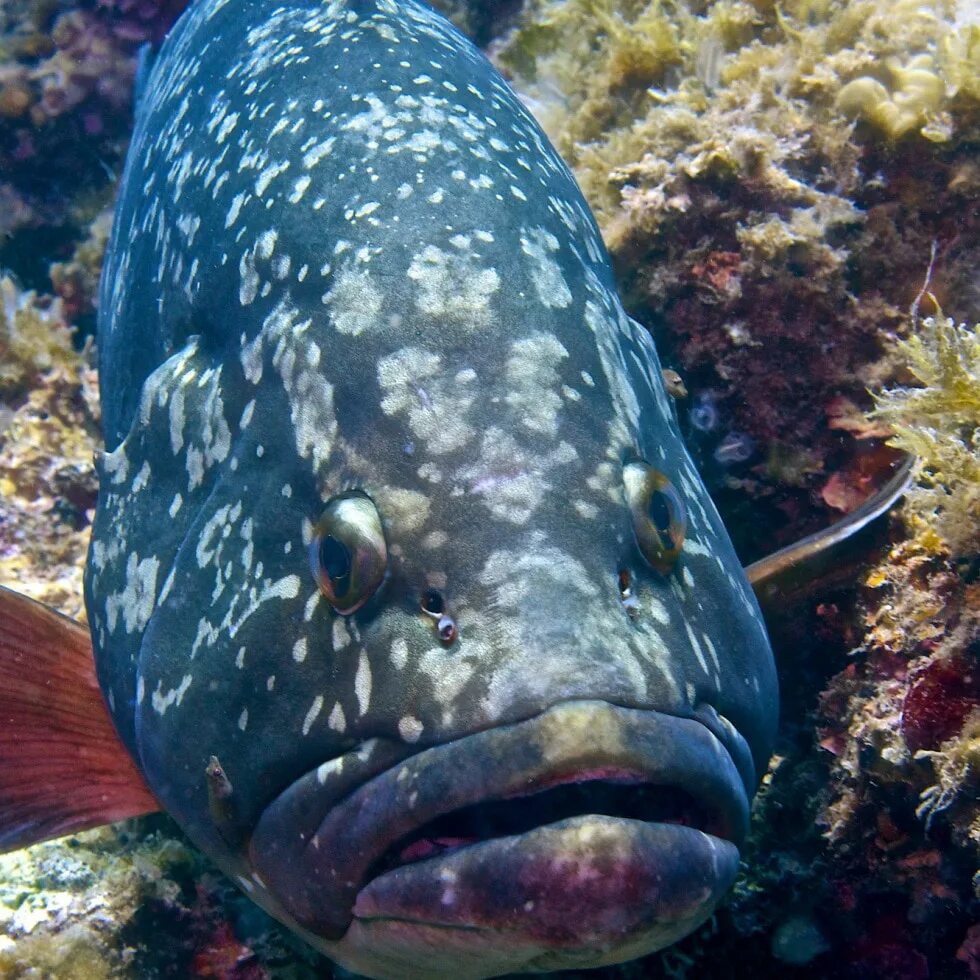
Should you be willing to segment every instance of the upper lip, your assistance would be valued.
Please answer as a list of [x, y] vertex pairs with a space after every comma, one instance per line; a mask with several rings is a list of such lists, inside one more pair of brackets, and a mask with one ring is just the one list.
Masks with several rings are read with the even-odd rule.
[[[295, 785], [266, 810], [251, 841], [251, 856], [256, 867], [300, 924], [329, 939], [341, 938], [350, 923], [357, 892], [386, 869], [381, 859], [398, 855], [408, 843], [426, 835], [426, 827], [441, 817], [433, 836], [450, 824], [450, 815], [482, 803], [531, 798], [557, 786], [593, 779], [645, 788], [649, 799], [651, 786], [693, 802], [691, 822], [701, 830], [740, 845], [748, 827], [748, 795], [730, 754], [702, 721], [616, 706], [602, 701], [565, 701], [528, 720], [487, 730], [417, 752], [362, 783], [339, 803], [319, 785], [315, 772], [305, 777], [307, 793]], [[643, 819], [643, 801], [616, 815]], [[504, 833], [520, 832], [519, 821], [505, 821]], [[649, 819], [662, 822], [665, 811], [658, 807]], [[545, 823], [562, 818], [553, 811]]]

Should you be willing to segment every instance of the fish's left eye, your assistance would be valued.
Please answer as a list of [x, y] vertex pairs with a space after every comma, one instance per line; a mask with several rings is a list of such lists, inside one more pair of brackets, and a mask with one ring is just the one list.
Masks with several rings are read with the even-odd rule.
[[342, 615], [351, 615], [371, 597], [383, 581], [387, 566], [387, 548], [379, 513], [370, 498], [357, 490], [334, 496], [328, 503], [314, 530], [310, 546], [310, 560], [312, 571], [322, 592], [336, 612]]
[[631, 515], [634, 533], [639, 549], [647, 563], [662, 576], [668, 574], [680, 555], [686, 532], [686, 512], [683, 501], [670, 480], [662, 473], [643, 461], [627, 463], [624, 467], [624, 484]]

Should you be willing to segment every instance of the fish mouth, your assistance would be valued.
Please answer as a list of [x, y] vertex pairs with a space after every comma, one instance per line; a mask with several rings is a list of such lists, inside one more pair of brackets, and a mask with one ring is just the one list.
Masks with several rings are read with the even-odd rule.
[[[249, 849], [254, 865], [290, 916], [321, 940], [328, 954], [371, 976], [411, 976], [421, 949], [453, 949], [449, 976], [490, 976], [516, 969], [550, 969], [617, 962], [669, 944], [705, 920], [734, 879], [748, 822], [748, 793], [730, 753], [702, 721], [593, 701], [568, 701], [529, 719], [421, 750], [368, 778], [340, 800], [329, 802], [320, 778], [304, 777], [265, 811]], [[420, 976], [440, 975], [430, 958]]]

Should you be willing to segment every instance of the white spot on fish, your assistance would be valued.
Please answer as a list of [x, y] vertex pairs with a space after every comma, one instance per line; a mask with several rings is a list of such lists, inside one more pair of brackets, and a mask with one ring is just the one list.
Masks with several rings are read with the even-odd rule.
[[296, 663], [300, 663], [304, 662], [307, 656], [307, 641], [306, 637], [301, 637], [294, 643], [292, 651], [292, 658]]
[[370, 703], [372, 684], [372, 676], [370, 666], [366, 652], [362, 650], [360, 656], [358, 667], [355, 676], [354, 686], [360, 712], [362, 716], [367, 712]]
[[174, 704], [180, 705], [184, 696], [191, 685], [193, 679], [191, 674], [186, 674], [178, 686], [169, 690], [166, 694], [161, 694], [161, 686], [158, 682], [157, 690], [152, 694], [151, 701], [154, 710], [161, 716]]
[[302, 734], [305, 736], [309, 734], [313, 724], [320, 713], [322, 709], [324, 699], [321, 695], [317, 695], [308, 710], [304, 719], [302, 727]]
[[416, 742], [422, 734], [424, 725], [418, 719], [413, 716], [403, 716], [398, 723], [398, 729], [402, 739], [408, 742]]
[[346, 730], [346, 718], [342, 707], [338, 701], [334, 706], [330, 714], [328, 721], [328, 727], [335, 731], [342, 733]]

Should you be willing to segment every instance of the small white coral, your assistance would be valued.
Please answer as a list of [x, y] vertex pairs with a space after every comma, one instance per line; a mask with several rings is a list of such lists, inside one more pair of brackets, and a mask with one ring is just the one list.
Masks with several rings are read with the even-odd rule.
[[935, 120], [946, 96], [946, 87], [930, 54], [918, 54], [903, 65], [893, 58], [886, 62], [891, 84], [890, 88], [870, 76], [862, 76], [851, 81], [842, 88], [837, 97], [837, 107], [847, 115], [860, 117], [885, 133], [891, 138], [896, 139], [918, 128], [927, 137], [944, 131], [934, 126], [927, 131], [926, 124]]

